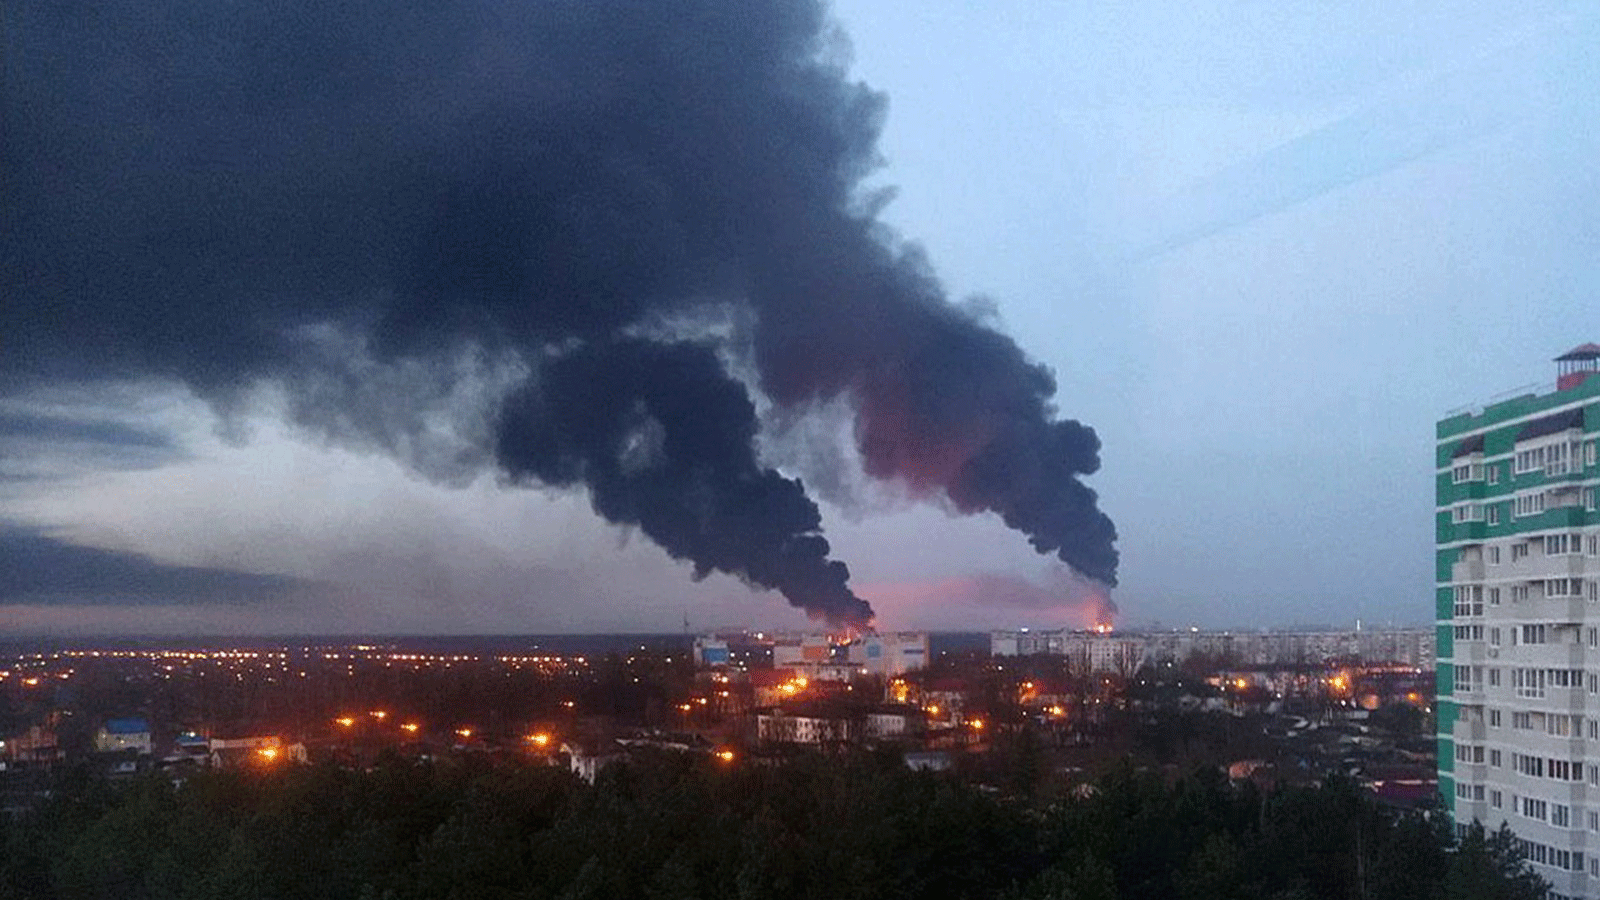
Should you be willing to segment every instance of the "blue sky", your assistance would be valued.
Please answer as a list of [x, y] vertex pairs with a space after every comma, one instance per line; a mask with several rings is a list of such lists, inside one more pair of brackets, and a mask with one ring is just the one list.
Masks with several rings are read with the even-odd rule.
[[[896, 189], [880, 218], [922, 248], [954, 298], [981, 296], [999, 327], [1056, 374], [1058, 412], [1096, 428], [1103, 468], [1086, 479], [1119, 529], [1121, 624], [1283, 626], [1300, 623], [1425, 622], [1431, 615], [1432, 425], [1448, 410], [1554, 377], [1553, 356], [1600, 335], [1593, 299], [1598, 243], [1595, 15], [1583, 4], [1141, 4], [1122, 9], [1040, 3], [862, 3], [835, 3], [856, 76], [889, 97], [873, 185]], [[645, 631], [718, 624], [791, 625], [805, 621], [778, 598], [717, 574], [698, 582], [646, 539], [595, 518], [580, 491], [509, 489], [487, 474], [426, 478], [382, 452], [283, 423], [287, 400], [269, 384], [251, 386], [226, 422], [184, 385], [145, 372], [127, 381], [36, 379], [2, 397], [0, 515], [11, 533], [130, 554], [170, 567], [268, 577], [250, 601], [31, 595], [0, 601], [0, 629], [22, 631]], [[886, 628], [1081, 624], [1063, 570], [989, 515], [955, 516], [913, 491], [852, 476], [848, 425], [826, 412], [766, 433], [766, 458], [820, 495], [826, 533]], [[38, 427], [38, 416], [100, 428]]]

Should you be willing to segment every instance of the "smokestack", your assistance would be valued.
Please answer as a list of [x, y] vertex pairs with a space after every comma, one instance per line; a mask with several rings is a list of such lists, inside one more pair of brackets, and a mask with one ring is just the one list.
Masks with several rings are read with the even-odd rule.
[[[847, 76], [840, 37], [817, 1], [697, 0], [666, 4], [450, 0], [400, 9], [286, 0], [240, 26], [229, 9], [208, 2], [105, 0], [93, 16], [68, 12], [15, 22], [4, 114], [21, 139], [0, 143], [0, 171], [26, 174], [6, 184], [0, 333], [7, 335], [0, 390], [18, 392], [52, 379], [180, 378], [228, 412], [259, 382], [280, 384], [300, 425], [398, 455], [428, 474], [459, 479], [493, 466], [510, 481], [585, 489], [599, 515], [636, 527], [698, 574], [729, 572], [833, 622], [863, 626], [872, 616], [823, 538], [819, 511], [800, 483], [759, 463], [752, 387], [788, 414], [834, 398], [848, 402], [865, 471], [965, 513], [993, 512], [1037, 548], [1106, 586], [1116, 584], [1115, 529], [1082, 479], [1100, 466], [1094, 430], [1056, 415], [1054, 377], [1004, 336], [953, 304], [921, 255], [878, 222], [861, 180], [874, 169], [885, 99]], [[750, 388], [729, 372], [754, 372]]]

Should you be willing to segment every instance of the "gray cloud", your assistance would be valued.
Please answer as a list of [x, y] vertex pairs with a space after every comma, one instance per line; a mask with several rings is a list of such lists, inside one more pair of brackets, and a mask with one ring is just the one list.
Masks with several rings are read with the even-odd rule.
[[0, 529], [0, 605], [92, 605], [125, 606], [185, 604], [190, 605], [251, 605], [279, 602], [318, 588], [299, 579], [205, 567], [167, 565], [138, 554], [77, 545], [52, 536], [40, 530], [12, 525]]

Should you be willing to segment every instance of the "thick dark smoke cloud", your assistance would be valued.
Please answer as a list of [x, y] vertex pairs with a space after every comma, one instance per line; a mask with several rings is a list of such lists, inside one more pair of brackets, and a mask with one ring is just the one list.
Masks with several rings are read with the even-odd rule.
[[506, 399], [496, 455], [509, 473], [554, 485], [588, 485], [596, 511], [611, 521], [635, 525], [676, 558], [691, 560], [698, 577], [717, 571], [737, 573], [762, 586], [781, 590], [797, 605], [837, 622], [869, 622], [870, 607], [850, 592], [845, 564], [828, 560], [829, 544], [820, 534], [821, 514], [799, 482], [760, 466], [752, 449], [758, 426], [753, 405], [742, 384], [726, 374], [715, 352], [707, 346], [631, 340], [590, 345], [547, 364], [536, 388], [529, 387]]
[[[820, 534], [820, 517], [799, 483], [761, 466], [752, 448], [757, 422], [747, 388], [728, 374], [736, 363], [780, 409], [847, 397], [866, 470], [966, 512], [990, 511], [1086, 576], [1115, 583], [1115, 530], [1079, 477], [1097, 470], [1099, 442], [1090, 428], [1055, 418], [1053, 377], [1008, 339], [952, 305], [926, 264], [877, 222], [860, 181], [873, 170], [885, 99], [846, 77], [841, 43], [818, 3], [769, 0], [443, 2], [395, 7], [302, 0], [256, 5], [202, 0], [103, 0], [26, 6], [9, 17], [3, 129], [4, 388], [16, 392], [50, 379], [178, 378], [225, 407], [262, 380], [282, 384], [301, 422], [413, 458], [430, 430], [468, 435], [449, 457], [460, 465], [496, 464], [513, 479], [586, 487], [599, 514], [638, 527], [676, 557], [782, 591], [791, 602], [834, 620], [862, 622], [870, 615]], [[461, 415], [460, 384], [481, 388], [482, 416]], [[681, 340], [688, 322], [708, 324], [698, 339]]]

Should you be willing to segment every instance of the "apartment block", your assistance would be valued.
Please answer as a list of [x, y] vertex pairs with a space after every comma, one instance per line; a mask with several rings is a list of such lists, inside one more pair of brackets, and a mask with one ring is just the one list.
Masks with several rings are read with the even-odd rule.
[[1476, 819], [1492, 830], [1507, 822], [1540, 873], [1552, 883], [1551, 898], [1600, 898], [1600, 513], [1596, 512], [1597, 442], [1600, 432], [1600, 345], [1586, 344], [1557, 358], [1558, 380], [1553, 389], [1503, 400], [1439, 420], [1436, 431], [1436, 575], [1439, 785], [1459, 829]]

